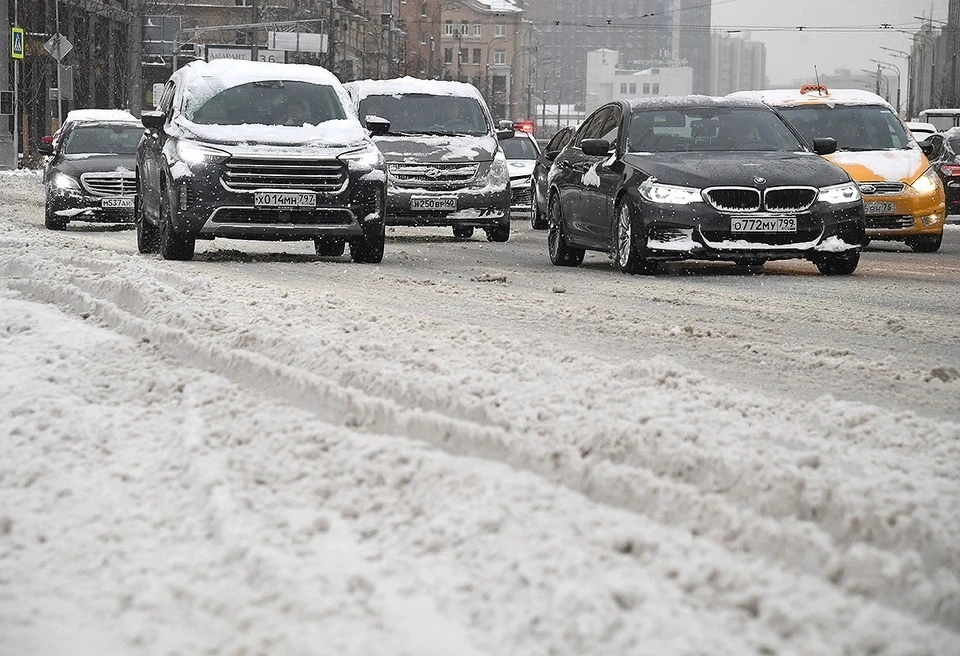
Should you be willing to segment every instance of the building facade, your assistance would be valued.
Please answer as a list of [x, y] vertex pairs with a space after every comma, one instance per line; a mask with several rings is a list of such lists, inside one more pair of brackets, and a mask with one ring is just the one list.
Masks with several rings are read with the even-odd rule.
[[711, 65], [709, 95], [721, 96], [738, 91], [767, 88], [766, 69], [766, 46], [761, 42], [754, 42], [747, 38], [735, 37], [715, 31], [711, 36], [710, 46], [711, 52]]
[[665, 67], [636, 70], [619, 68], [619, 52], [611, 50], [603, 49], [587, 53], [585, 86], [586, 90], [585, 110], [587, 114], [602, 105], [615, 100], [686, 95], [692, 93], [694, 81], [693, 69], [689, 67]]

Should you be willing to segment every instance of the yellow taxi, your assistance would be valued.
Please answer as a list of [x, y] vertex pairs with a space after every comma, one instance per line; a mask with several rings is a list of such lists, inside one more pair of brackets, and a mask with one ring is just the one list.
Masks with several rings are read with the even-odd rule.
[[940, 248], [946, 215], [945, 193], [941, 182], [921, 147], [910, 134], [892, 106], [879, 96], [866, 91], [853, 89], [829, 89], [821, 85], [806, 85], [797, 90], [740, 91], [731, 96], [758, 99], [775, 108], [811, 143], [814, 137], [832, 137], [838, 142], [838, 151], [825, 157], [842, 168], [860, 185], [864, 201], [867, 240], [903, 241], [916, 252], [934, 252]]

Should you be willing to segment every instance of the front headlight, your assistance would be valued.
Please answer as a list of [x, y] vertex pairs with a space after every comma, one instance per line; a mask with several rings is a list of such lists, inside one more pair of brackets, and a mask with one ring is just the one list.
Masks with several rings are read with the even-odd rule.
[[379, 149], [374, 147], [351, 152], [340, 155], [339, 159], [347, 164], [350, 169], [368, 171], [374, 169], [381, 169], [385, 167], [384, 159]]
[[932, 167], [926, 170], [917, 180], [912, 183], [913, 189], [922, 194], [932, 194], [940, 188], [941, 182], [937, 174]]
[[505, 186], [508, 184], [510, 177], [506, 158], [502, 151], [498, 150], [491, 164], [488, 175], [489, 184], [496, 186]]
[[851, 182], [820, 188], [819, 191], [818, 200], [824, 202], [831, 204], [843, 204], [856, 202], [862, 200], [862, 196], [859, 187], [856, 183]]
[[700, 189], [662, 184], [649, 178], [639, 185], [640, 195], [647, 201], [658, 204], [683, 205], [702, 202], [702, 193]]
[[67, 190], [79, 190], [80, 188], [78, 181], [72, 177], [63, 173], [57, 173], [52, 179], [52, 185], [57, 189], [66, 191]]
[[182, 139], [177, 142], [177, 154], [180, 160], [189, 165], [194, 165], [224, 161], [230, 157], [230, 153], [198, 143]]

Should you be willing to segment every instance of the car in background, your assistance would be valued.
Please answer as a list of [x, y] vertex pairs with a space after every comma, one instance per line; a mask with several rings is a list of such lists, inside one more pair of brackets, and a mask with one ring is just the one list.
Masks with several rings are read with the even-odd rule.
[[473, 85], [451, 81], [423, 80], [406, 77], [392, 80], [362, 80], [345, 84], [360, 117], [379, 117], [390, 122], [390, 132], [373, 137], [386, 160], [388, 168], [387, 224], [398, 226], [451, 226], [455, 239], [469, 239], [477, 228], [483, 229], [489, 241], [506, 242], [510, 235], [510, 177], [507, 161], [498, 140], [514, 137], [513, 129], [497, 130], [486, 104], [478, 90]]
[[529, 213], [532, 209], [532, 200], [531, 177], [538, 158], [540, 154], [540, 148], [533, 136], [527, 132], [517, 130], [514, 138], [501, 141], [501, 147], [506, 157], [510, 176], [511, 202], [511, 209], [513, 213]]
[[59, 130], [49, 139], [44, 139], [38, 146], [38, 153], [49, 156], [44, 173], [45, 197], [45, 226], [51, 230], [64, 230], [70, 221], [109, 222], [128, 222], [133, 219], [134, 209], [135, 175], [137, 147], [144, 130], [138, 119], [128, 112], [117, 110], [76, 110], [70, 112]]
[[837, 144], [831, 139], [817, 139], [811, 152], [801, 137], [779, 114], [760, 102], [693, 96], [619, 101], [600, 107], [583, 122], [571, 143], [557, 156], [550, 175], [548, 245], [550, 260], [556, 266], [579, 266], [587, 249], [612, 253], [615, 266], [628, 274], [653, 274], [662, 261], [693, 259], [722, 260], [758, 267], [768, 260], [803, 258], [812, 261], [824, 275], [849, 275], [858, 265], [864, 234], [863, 202], [858, 186], [845, 171], [816, 154], [830, 154]]
[[932, 135], [926, 141], [932, 145], [932, 151], [929, 157], [933, 167], [939, 176], [944, 187], [948, 214], [960, 214], [960, 128], [952, 128], [945, 132]]
[[[346, 92], [333, 74], [318, 66], [223, 60], [192, 62], [175, 72], [165, 85], [157, 111], [143, 113], [142, 122], [147, 129], [137, 156], [137, 214], [138, 247], [141, 253], [160, 252], [165, 259], [188, 260], [194, 256], [196, 239], [313, 240], [318, 256], [340, 256], [348, 242], [354, 262], [380, 263], [384, 254], [386, 173], [384, 159], [353, 112]], [[371, 121], [367, 126], [374, 131], [385, 131], [390, 125]]]
[[925, 140], [929, 137], [939, 132], [933, 124], [922, 122], [906, 122], [905, 125], [916, 141], [920, 142]]
[[548, 178], [553, 162], [566, 145], [570, 142], [575, 132], [573, 128], [568, 126], [561, 129], [551, 138], [541, 152], [536, 163], [531, 177], [532, 195], [532, 209], [530, 219], [532, 229], [542, 230], [547, 228], [548, 194]]
[[866, 213], [866, 239], [871, 240], [903, 241], [916, 252], [933, 252], [940, 248], [946, 215], [944, 190], [940, 179], [923, 152], [930, 145], [919, 145], [909, 134], [892, 106], [876, 94], [856, 89], [828, 89], [821, 85], [806, 85], [798, 90], [782, 90], [737, 92], [729, 97], [760, 100], [777, 109], [809, 142], [818, 137], [832, 137], [837, 141], [839, 150], [827, 158], [842, 167], [860, 184]]

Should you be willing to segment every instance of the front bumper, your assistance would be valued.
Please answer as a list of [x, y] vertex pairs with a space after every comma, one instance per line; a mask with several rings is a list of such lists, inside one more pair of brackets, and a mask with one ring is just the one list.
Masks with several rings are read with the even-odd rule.
[[[510, 222], [510, 187], [497, 187], [438, 189], [407, 188], [390, 185], [388, 189], [386, 224], [397, 226], [457, 226], [482, 228], [500, 226]], [[431, 211], [412, 208], [413, 198], [443, 199], [448, 198], [456, 198], [456, 209]]]
[[893, 204], [893, 211], [882, 214], [869, 214], [865, 216], [866, 238], [877, 240], [904, 240], [911, 237], [938, 234], [942, 231], [947, 212], [946, 202], [943, 192], [927, 195], [921, 195], [909, 188], [902, 195], [892, 196], [864, 196], [865, 205], [872, 203]]
[[837, 206], [827, 206], [823, 203], [818, 203], [808, 210], [787, 216], [797, 216], [797, 231], [793, 233], [731, 233], [731, 219], [737, 216], [766, 216], [777, 217], [785, 215], [753, 213], [746, 215], [734, 215], [718, 211], [703, 202], [687, 206], [667, 206], [641, 201], [640, 205], [647, 236], [646, 258], [662, 261], [693, 259], [732, 261], [748, 259], [778, 260], [787, 259], [802, 259], [813, 260], [826, 254], [853, 253], [861, 251], [864, 240], [864, 226], [863, 209], [859, 203]]
[[[111, 202], [120, 197], [111, 197], [95, 196], [76, 190], [66, 190], [56, 189], [48, 186], [46, 192], [46, 205], [48, 210], [60, 220], [75, 221], [115, 223], [133, 221], [134, 208], [117, 208], [103, 207], [103, 201]], [[132, 201], [132, 197], [123, 197], [128, 198]]]
[[[171, 200], [177, 209], [174, 215], [174, 229], [182, 235], [200, 239], [227, 238], [272, 241], [310, 240], [319, 237], [349, 238], [362, 236], [365, 229], [384, 220], [385, 186], [382, 178], [371, 177], [364, 181], [362, 173], [350, 171], [348, 182], [337, 192], [316, 192], [316, 206], [308, 209], [293, 208], [275, 209], [254, 206], [255, 191], [271, 191], [267, 189], [233, 190], [222, 181], [220, 168], [215, 166], [194, 167], [191, 175], [171, 176]], [[286, 187], [281, 191], [297, 191]]]
[[532, 211], [532, 204], [533, 200], [531, 183], [529, 177], [523, 180], [511, 181], [511, 207], [512, 211], [520, 213], [527, 213]]

